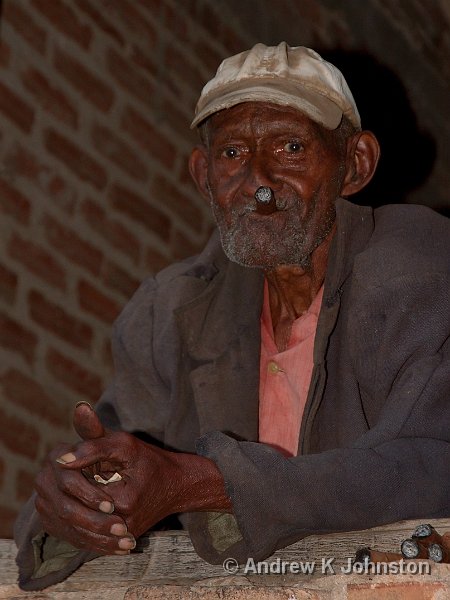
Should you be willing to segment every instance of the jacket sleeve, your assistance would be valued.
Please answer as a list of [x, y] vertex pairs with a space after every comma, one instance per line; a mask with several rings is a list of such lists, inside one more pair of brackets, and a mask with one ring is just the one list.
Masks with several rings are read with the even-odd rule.
[[[216, 462], [224, 477], [242, 539], [221, 549], [212, 543], [207, 520], [202, 514], [193, 516], [198, 531], [202, 531], [203, 537], [195, 542], [198, 550], [207, 560], [218, 563], [231, 556], [243, 563], [249, 556], [260, 561], [276, 550], [312, 533], [324, 533], [367, 528], [404, 519], [450, 517], [450, 290], [448, 274], [436, 273], [419, 279], [415, 276], [400, 277], [385, 286], [367, 290], [354, 314], [355, 324], [349, 346], [355, 375], [369, 400], [381, 406], [377, 420], [367, 432], [343, 447], [320, 453], [287, 458], [263, 444], [237, 441], [220, 432], [211, 432], [199, 440], [198, 452]], [[367, 354], [367, 344], [376, 344], [376, 352]]]

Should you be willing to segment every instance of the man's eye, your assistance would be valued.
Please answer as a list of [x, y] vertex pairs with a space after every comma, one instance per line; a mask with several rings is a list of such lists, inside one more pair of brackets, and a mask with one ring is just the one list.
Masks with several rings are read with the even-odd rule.
[[294, 141], [290, 142], [289, 142], [284, 146], [284, 150], [289, 153], [296, 153], [300, 152], [303, 148], [301, 144], [301, 143]]
[[224, 156], [227, 158], [237, 158], [239, 155], [239, 151], [237, 148], [233, 147], [228, 147], [230, 148], [226, 148], [222, 153], [222, 156]]

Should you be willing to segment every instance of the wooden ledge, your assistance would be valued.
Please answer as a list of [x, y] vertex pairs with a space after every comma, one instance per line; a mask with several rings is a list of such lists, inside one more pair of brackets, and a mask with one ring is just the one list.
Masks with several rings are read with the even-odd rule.
[[[176, 600], [187, 599], [218, 600], [258, 599], [309, 600], [323, 599], [376, 600], [396, 598], [428, 600], [450, 597], [450, 565], [430, 564], [430, 574], [402, 574], [346, 573], [349, 558], [353, 558], [357, 550], [367, 546], [381, 551], [398, 552], [401, 541], [410, 536], [420, 520], [397, 523], [362, 531], [308, 537], [276, 553], [265, 562], [279, 570], [283, 560], [287, 563], [284, 574], [245, 572], [243, 567], [232, 573], [227, 573], [221, 565], [209, 565], [199, 558], [193, 548], [187, 533], [175, 531], [157, 532], [140, 539], [136, 553], [122, 557], [115, 556], [101, 557], [84, 565], [64, 582], [40, 592], [22, 592], [16, 584], [17, 571], [14, 559], [16, 550], [12, 540], [0, 540], [0, 599], [35, 598], [41, 600], [93, 600], [105, 597], [109, 600]], [[293, 573], [288, 571], [291, 563], [303, 565], [314, 563], [310, 574]], [[450, 532], [450, 518], [431, 521], [439, 533]]]

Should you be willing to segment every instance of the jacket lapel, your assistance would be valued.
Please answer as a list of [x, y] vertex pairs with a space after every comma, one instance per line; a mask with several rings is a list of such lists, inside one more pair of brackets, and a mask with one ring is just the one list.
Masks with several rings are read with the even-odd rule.
[[259, 368], [260, 346], [260, 317], [263, 289], [263, 274], [260, 270], [241, 267], [229, 262], [219, 272], [202, 294], [175, 312], [186, 355], [189, 371], [188, 375], [196, 404], [200, 427], [200, 434], [215, 430], [226, 432], [237, 438], [254, 441], [258, 439]]
[[314, 419], [323, 397], [326, 383], [326, 354], [329, 343], [329, 339], [335, 327], [339, 314], [342, 289], [346, 281], [351, 274], [355, 257], [365, 247], [373, 232], [374, 226], [373, 211], [372, 207], [360, 207], [340, 198], [336, 201], [337, 221], [337, 227], [335, 236], [331, 246], [324, 286], [324, 294], [316, 332], [314, 347], [314, 366], [307, 400], [302, 420], [299, 441], [299, 453], [305, 454], [310, 451], [310, 440]]

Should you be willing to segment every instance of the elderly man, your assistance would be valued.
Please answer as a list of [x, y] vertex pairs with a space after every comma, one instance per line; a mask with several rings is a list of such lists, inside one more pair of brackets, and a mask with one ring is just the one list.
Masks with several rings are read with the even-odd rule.
[[[423, 207], [391, 206], [373, 210], [346, 201], [371, 180], [380, 152], [373, 133], [362, 130], [357, 108], [341, 73], [310, 49], [282, 44], [276, 47], [257, 46], [225, 61], [202, 92], [193, 125], [199, 127], [202, 144], [192, 151], [190, 170], [201, 194], [211, 205], [219, 228], [200, 255], [169, 268], [143, 284], [117, 321], [114, 336], [116, 376], [94, 412], [86, 403], [75, 408], [74, 425], [84, 442], [53, 451], [37, 481], [37, 493], [17, 523], [21, 583], [25, 589], [42, 588], [69, 575], [80, 563], [99, 554], [126, 554], [134, 547], [136, 538], [169, 514], [179, 513], [199, 554], [210, 562], [222, 562], [225, 557], [261, 559], [308, 534], [364, 528], [407, 518], [450, 516], [450, 345], [449, 226], [447, 220]], [[119, 480], [104, 487], [95, 481], [113, 475]], [[40, 549], [35, 560], [31, 545]]]

